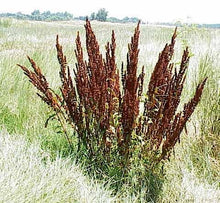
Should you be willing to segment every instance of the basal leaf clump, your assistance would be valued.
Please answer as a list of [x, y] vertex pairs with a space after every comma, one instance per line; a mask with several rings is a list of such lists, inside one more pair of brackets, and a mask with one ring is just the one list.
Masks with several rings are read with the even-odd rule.
[[[166, 44], [159, 57], [151, 76], [147, 91], [145, 93], [144, 110], [140, 112], [140, 104], [143, 100], [144, 67], [138, 76], [138, 59], [139, 51], [138, 47], [140, 30], [139, 31], [140, 22], [139, 22], [129, 43], [126, 64], [122, 63], [121, 71], [117, 68], [115, 51], [116, 49], [116, 43], [114, 30], [112, 33], [111, 42], [106, 43], [106, 47], [105, 57], [101, 54], [98, 42], [88, 19], [85, 26], [86, 34], [86, 49], [88, 57], [88, 61], [85, 60], [83, 50], [79, 33], [78, 33], [75, 41], [76, 45], [75, 53], [77, 61], [73, 76], [57, 36], [56, 42], [57, 56], [60, 66], [60, 78], [62, 85], [60, 88], [60, 93], [56, 93], [51, 89], [47, 80], [39, 67], [35, 64], [34, 60], [28, 57], [33, 70], [20, 65], [32, 84], [38, 89], [37, 95], [54, 111], [57, 119], [63, 128], [63, 131], [69, 144], [72, 149], [76, 148], [79, 152], [83, 150], [86, 155], [89, 159], [97, 161], [102, 156], [101, 163], [117, 166], [121, 170], [129, 171], [130, 166], [135, 155], [146, 168], [168, 158], [175, 145], [180, 139], [181, 133], [187, 122], [201, 98], [202, 93], [207, 77], [198, 85], [194, 96], [189, 102], [185, 104], [182, 111], [177, 112], [186, 76], [186, 72], [190, 58], [188, 48], [184, 50], [179, 68], [174, 67], [174, 65], [171, 61], [174, 53], [174, 47], [177, 34], [175, 29], [170, 44]], [[77, 143], [74, 143], [71, 135], [67, 133], [65, 125], [69, 123], [73, 130], [77, 135]]]

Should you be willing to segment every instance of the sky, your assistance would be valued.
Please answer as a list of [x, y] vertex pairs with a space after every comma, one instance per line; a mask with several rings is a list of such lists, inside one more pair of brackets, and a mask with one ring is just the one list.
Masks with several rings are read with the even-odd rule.
[[0, 8], [0, 13], [11, 12], [13, 13], [20, 12], [28, 14], [35, 10], [40, 10], [40, 12], [48, 11], [55, 12], [64, 12], [66, 11], [70, 13], [75, 17], [89, 15], [93, 12], [97, 12], [101, 8], [105, 8], [108, 12], [108, 17], [115, 17], [122, 18], [127, 16], [130, 17], [137, 17], [141, 19], [146, 22], [175, 22], [177, 21], [193, 23], [220, 23], [220, 0], [76, 0], [33, 0], [4, 0], [4, 4], [2, 1]]

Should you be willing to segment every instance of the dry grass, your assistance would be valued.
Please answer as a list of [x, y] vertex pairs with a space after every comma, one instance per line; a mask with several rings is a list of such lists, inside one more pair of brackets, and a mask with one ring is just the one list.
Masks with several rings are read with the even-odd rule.
[[115, 199], [110, 196], [110, 192], [105, 189], [107, 187], [90, 180], [83, 175], [81, 170], [78, 165], [77, 167], [69, 158], [63, 159], [58, 156], [54, 161], [51, 161], [49, 153], [41, 150], [38, 143], [28, 143], [25, 139], [20, 136], [10, 135], [5, 132], [0, 132], [0, 202], [56, 202], [83, 202], [87, 203], [94, 202], [111, 202]]

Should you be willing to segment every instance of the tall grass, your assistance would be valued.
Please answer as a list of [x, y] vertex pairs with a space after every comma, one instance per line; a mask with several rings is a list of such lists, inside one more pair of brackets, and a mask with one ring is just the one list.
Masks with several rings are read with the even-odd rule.
[[207, 54], [201, 57], [199, 63], [199, 69], [197, 73], [195, 73], [195, 77], [199, 79], [206, 74], [210, 78], [207, 84], [207, 88], [204, 92], [204, 101], [202, 101], [197, 113], [198, 119], [197, 117], [200, 127], [199, 137], [193, 145], [190, 153], [192, 158], [193, 164], [196, 168], [195, 172], [197, 173], [198, 177], [203, 178], [205, 177], [207, 182], [211, 183], [216, 181], [216, 178], [220, 176], [220, 154], [219, 156], [220, 142], [220, 88], [219, 83], [220, 75], [220, 71], [216, 71], [220, 67], [215, 58], [219, 58], [219, 54]]
[[[207, 82], [207, 88], [204, 92], [203, 99], [193, 117], [187, 127], [188, 135], [183, 135], [182, 143], [177, 146], [175, 152], [175, 159], [172, 158], [165, 166], [163, 170], [166, 170], [165, 180], [161, 188], [160, 181], [154, 180], [154, 187], [150, 189], [147, 185], [143, 186], [142, 192], [135, 193], [135, 188], [131, 186], [125, 186], [118, 194], [120, 201], [133, 202], [140, 200], [143, 195], [148, 191], [157, 194], [157, 201], [161, 202], [202, 201], [215, 202], [219, 200], [219, 187], [218, 183], [219, 175], [219, 118], [219, 74], [220, 64], [219, 60], [220, 46], [220, 30], [208, 29], [203, 29], [179, 28], [179, 36], [176, 47], [182, 47], [181, 45], [189, 45], [190, 51], [193, 55], [190, 62], [186, 82], [186, 88], [182, 91], [185, 96], [184, 102], [192, 94], [194, 89], [200, 79], [207, 75], [209, 78]], [[40, 103], [36, 97], [32, 88], [25, 80], [20, 70], [16, 66], [17, 63], [29, 66], [25, 58], [27, 54], [31, 55], [42, 69], [52, 87], [56, 89], [60, 85], [57, 81], [59, 68], [56, 57], [56, 49], [54, 45], [54, 37], [59, 33], [61, 43], [68, 58], [73, 60], [69, 61], [70, 66], [73, 67], [74, 63], [73, 43], [78, 29], [82, 37], [82, 44], [85, 44], [83, 33], [83, 26], [84, 22], [61, 22], [51, 23], [20, 21], [13, 20], [10, 27], [0, 27], [0, 130], [4, 129], [13, 134], [22, 134], [31, 141], [38, 140], [42, 149], [46, 149], [50, 152], [53, 159], [56, 159], [57, 151], [63, 155], [68, 154], [68, 146], [66, 140], [57, 133], [59, 129], [54, 122], [49, 123], [47, 129], [42, 127], [47, 117], [51, 112], [45, 105]], [[157, 59], [157, 55], [162, 49], [165, 42], [169, 41], [174, 28], [168, 28], [145, 26], [141, 26], [140, 43], [139, 66], [145, 65], [146, 69], [147, 83], [149, 80], [150, 74]], [[109, 37], [106, 33], [110, 33], [113, 28], [115, 30], [117, 47], [116, 54], [118, 58], [117, 62], [118, 66], [126, 59], [127, 46], [129, 39], [133, 32], [134, 25], [118, 25], [106, 23], [94, 23], [93, 28], [96, 33], [99, 43], [104, 45]], [[177, 48], [174, 56], [174, 60], [177, 64], [182, 52], [182, 48]], [[192, 179], [188, 177], [193, 177], [195, 181], [190, 194], [186, 182], [191, 183]], [[198, 196], [199, 191], [205, 191], [206, 196], [202, 200], [202, 195]], [[214, 197], [207, 199], [209, 191]], [[149, 197], [149, 201], [153, 201], [153, 197]], [[135, 185], [135, 176], [133, 180], [133, 185]], [[105, 52], [102, 48], [100, 52]], [[210, 187], [214, 193], [210, 192]], [[192, 197], [187, 199], [187, 195]], [[133, 192], [133, 196], [129, 195]], [[196, 85], [194, 82], [196, 78]]]
[[26, 141], [26, 139], [19, 136], [11, 135], [1, 132], [0, 137], [0, 149], [1, 147], [0, 156], [0, 202], [18, 202], [22, 203], [29, 202], [113, 202], [114, 198], [111, 197], [111, 193], [107, 191], [106, 186], [99, 184], [94, 181], [90, 180], [84, 176], [80, 168], [68, 158], [62, 160], [58, 155], [54, 161], [51, 161], [50, 154], [40, 148], [39, 144], [35, 142], [31, 144]]
[[0, 18], [0, 27], [7, 28], [11, 26], [12, 25], [12, 21], [14, 21], [10, 18]]

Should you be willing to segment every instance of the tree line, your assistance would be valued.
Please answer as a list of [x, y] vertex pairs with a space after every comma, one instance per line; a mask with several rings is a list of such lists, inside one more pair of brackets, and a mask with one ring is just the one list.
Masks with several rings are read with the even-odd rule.
[[14, 13], [4, 13], [0, 14], [0, 17], [10, 17], [18, 19], [27, 20], [45, 21], [62, 21], [71, 20], [73, 19], [73, 15], [67, 12], [59, 12], [53, 13], [49, 11], [41, 12], [39, 10], [35, 10], [30, 14], [24, 14], [20, 12]]
[[108, 12], [105, 8], [101, 8], [97, 12], [93, 12], [89, 15], [85, 16], [72, 17], [74, 16], [70, 13], [66, 12], [59, 12], [53, 13], [49, 11], [41, 12], [39, 10], [35, 10], [30, 14], [24, 14], [20, 12], [14, 13], [0, 13], [0, 17], [6, 17], [19, 19], [26, 20], [46, 21], [62, 21], [75, 20], [73, 19], [80, 20], [85, 20], [87, 17], [90, 21], [95, 20], [103, 22], [122, 23], [129, 23], [129, 22], [133, 23], [137, 23], [139, 20], [138, 18], [134, 17], [124, 17], [123, 19], [119, 19], [115, 17], [108, 17]]

